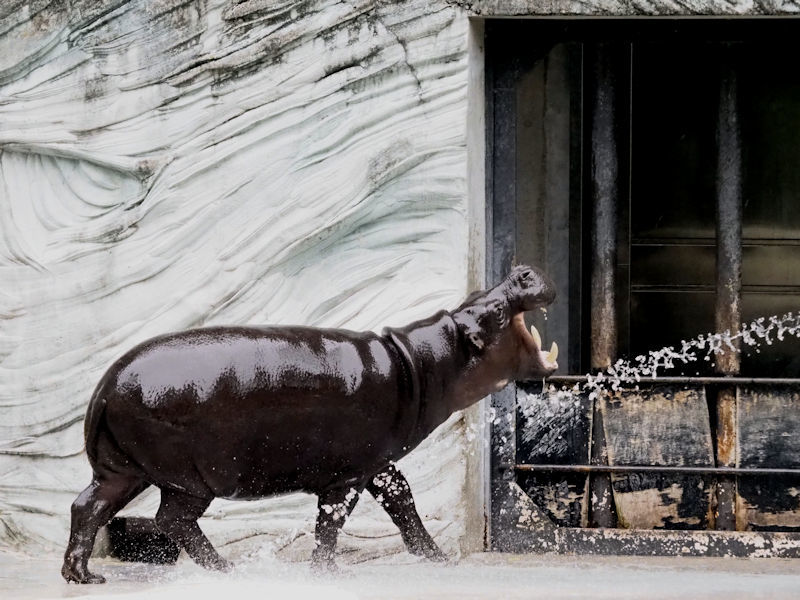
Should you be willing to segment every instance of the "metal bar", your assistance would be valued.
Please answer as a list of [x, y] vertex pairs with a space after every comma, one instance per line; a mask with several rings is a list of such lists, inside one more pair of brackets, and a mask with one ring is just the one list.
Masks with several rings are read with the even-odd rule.
[[662, 473], [686, 475], [719, 475], [728, 477], [743, 476], [800, 476], [800, 469], [778, 468], [748, 468], [726, 467], [678, 466], [648, 465], [580, 465], [534, 464], [518, 464], [514, 467], [517, 471], [542, 472], [617, 473]]
[[490, 269], [488, 275], [490, 285], [495, 285], [502, 281], [511, 269], [516, 251], [516, 99], [515, 90], [495, 89], [493, 95], [493, 156], [492, 175], [493, 179], [491, 229]]
[[[624, 381], [624, 384], [641, 385], [678, 384], [701, 385], [731, 385], [735, 386], [750, 385], [800, 385], [800, 378], [760, 378], [738, 377], [683, 377], [665, 376], [654, 378], [643, 378], [638, 381], [634, 380]], [[558, 375], [547, 378], [546, 383], [561, 384], [571, 384], [587, 382], [589, 375]]]
[[[716, 294], [715, 317], [717, 332], [738, 331], [741, 321], [742, 255], [742, 152], [739, 126], [737, 76], [732, 60], [732, 48], [725, 48], [720, 79], [717, 130], [716, 215]], [[725, 386], [718, 390], [716, 401], [716, 462], [724, 467], [733, 467], [736, 463], [737, 437], [737, 392], [735, 386]], [[717, 503], [716, 528], [720, 530], [734, 530], [736, 526], [736, 480], [732, 478], [717, 481]], [[716, 356], [715, 371], [725, 375], [737, 375], [740, 371], [740, 340], [734, 340], [733, 347]]]
[[[716, 293], [716, 286], [698, 284], [696, 285], [679, 285], [639, 284], [631, 286], [630, 290], [639, 293], [668, 293], [672, 292], [679, 293], [690, 291], [701, 293]], [[778, 294], [787, 295], [795, 295], [800, 293], [800, 286], [794, 285], [777, 286], [769, 285], [741, 285], [741, 291], [753, 294], [765, 294], [774, 295]]]
[[555, 553], [575, 555], [637, 555], [652, 556], [763, 557], [800, 558], [800, 535], [796, 532], [742, 532], [608, 529], [591, 530], [576, 528], [557, 528], [554, 533], [552, 543], [548, 545], [542, 544], [541, 535], [532, 535], [527, 545], [521, 545], [518, 551]]
[[[674, 246], [681, 247], [689, 245], [703, 247], [716, 247], [716, 238], [684, 238], [676, 237], [674, 238], [633, 238], [631, 242], [632, 246], [645, 247], [669, 247]], [[768, 246], [796, 246], [800, 245], [800, 239], [790, 238], [777, 238], [759, 238], [742, 241], [742, 248], [750, 248]]]
[[571, 90], [570, 107], [570, 171], [569, 175], [570, 187], [569, 209], [570, 213], [569, 236], [570, 247], [569, 266], [570, 280], [567, 288], [569, 313], [568, 363], [564, 364], [568, 372], [580, 372], [584, 370], [585, 358], [588, 354], [584, 349], [584, 332], [588, 330], [586, 324], [588, 315], [585, 309], [583, 299], [586, 292], [584, 281], [584, 255], [586, 244], [583, 238], [588, 229], [586, 222], [588, 216], [584, 203], [583, 176], [585, 160], [584, 109], [584, 43], [571, 44], [570, 61], [570, 86]]
[[[499, 284], [511, 269], [516, 251], [516, 82], [519, 76], [519, 66], [513, 43], [509, 44], [497, 33], [497, 29], [490, 27], [486, 30], [487, 64], [492, 67], [486, 81], [489, 100], [487, 119], [487, 147], [491, 149], [489, 168], [491, 187], [487, 196], [487, 285]], [[513, 529], [506, 517], [505, 507], [513, 504], [513, 498], [508, 489], [515, 476], [516, 448], [515, 420], [504, 417], [515, 414], [516, 389], [513, 385], [492, 395], [491, 405], [501, 417], [490, 424], [490, 516], [487, 535], [490, 548], [498, 547]]]
[[[736, 464], [737, 444], [737, 387], [726, 385], [718, 389], [716, 399], [716, 462], [724, 468], [734, 468]], [[716, 529], [728, 531], [736, 530], [736, 506], [737, 484], [735, 477], [720, 478], [716, 485], [717, 503], [715, 516], [716, 524]]]
[[[716, 213], [716, 295], [715, 317], [717, 332], [738, 331], [741, 320], [742, 250], [742, 153], [738, 110], [736, 69], [730, 64], [723, 64], [720, 81], [717, 132]], [[740, 368], [740, 352], [730, 349], [717, 356], [716, 369], [720, 374], [737, 375]], [[734, 343], [738, 351], [737, 339]]]
[[608, 456], [605, 432], [603, 425], [603, 414], [598, 405], [599, 399], [596, 399], [594, 403], [592, 427], [591, 450], [590, 459], [592, 467], [600, 467], [593, 471], [586, 471], [598, 474], [590, 477], [591, 502], [589, 504], [589, 523], [591, 527], [615, 527], [617, 521], [614, 506], [613, 490], [610, 476], [602, 468], [608, 468]]
[[[590, 364], [593, 369], [606, 368], [615, 362], [617, 354], [618, 332], [616, 297], [617, 246], [619, 181], [619, 149], [617, 141], [618, 87], [619, 80], [616, 45], [600, 43], [595, 45], [591, 55], [590, 138], [589, 142], [590, 196], [592, 207], [591, 255]], [[610, 476], [600, 471], [598, 475], [590, 478], [591, 499], [590, 522], [594, 527], [614, 527], [615, 521]], [[600, 466], [608, 463], [599, 399], [594, 401], [591, 458], [592, 464]]]
[[590, 190], [593, 213], [593, 223], [591, 239], [592, 264], [591, 275], [591, 368], [607, 368], [616, 360], [617, 348], [616, 287], [615, 281], [617, 254], [619, 151], [616, 137], [617, 129], [617, 87], [618, 79], [615, 47], [610, 44], [596, 44], [592, 64], [593, 85], [591, 89]]

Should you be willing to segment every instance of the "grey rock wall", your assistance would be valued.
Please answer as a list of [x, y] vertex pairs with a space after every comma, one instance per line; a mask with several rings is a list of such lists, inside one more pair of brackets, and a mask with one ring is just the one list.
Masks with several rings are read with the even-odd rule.
[[[286, 323], [366, 329], [400, 324], [457, 304], [466, 293], [467, 235], [465, 164], [467, 21], [461, 9], [441, 2], [155, 0], [3, 2], [0, 6], [0, 439], [0, 548], [63, 550], [71, 501], [91, 478], [83, 450], [82, 419], [91, 391], [105, 368], [134, 343], [163, 332], [211, 324]], [[250, 503], [214, 502], [203, 525], [228, 554], [279, 551], [293, 558], [307, 558], [315, 510], [314, 498], [297, 495]], [[456, 417], [404, 463], [429, 525], [452, 553], [462, 532], [464, 465], [463, 423]], [[342, 539], [368, 556], [401, 549], [400, 536], [373, 501], [364, 499]], [[151, 493], [126, 512], [153, 515], [158, 497]]]

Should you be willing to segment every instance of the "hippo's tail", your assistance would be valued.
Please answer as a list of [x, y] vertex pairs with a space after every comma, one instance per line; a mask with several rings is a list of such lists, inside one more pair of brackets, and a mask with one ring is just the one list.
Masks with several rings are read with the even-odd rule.
[[99, 386], [93, 394], [88, 406], [84, 424], [84, 428], [85, 448], [91, 464], [95, 464], [97, 457], [98, 436], [101, 428], [106, 406], [106, 401], [103, 386]]

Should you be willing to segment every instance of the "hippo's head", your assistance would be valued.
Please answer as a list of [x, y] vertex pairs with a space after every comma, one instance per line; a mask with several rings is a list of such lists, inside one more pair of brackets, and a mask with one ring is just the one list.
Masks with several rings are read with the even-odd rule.
[[527, 329], [524, 319], [524, 312], [544, 307], [552, 303], [556, 295], [555, 287], [549, 277], [537, 268], [521, 265], [514, 268], [504, 281], [491, 289], [474, 293], [452, 314], [471, 351], [479, 362], [497, 365], [505, 368], [513, 379], [530, 379], [539, 378], [552, 374], [558, 367], [556, 360], [558, 349], [554, 341], [549, 351], [543, 351], [541, 337], [535, 328]]

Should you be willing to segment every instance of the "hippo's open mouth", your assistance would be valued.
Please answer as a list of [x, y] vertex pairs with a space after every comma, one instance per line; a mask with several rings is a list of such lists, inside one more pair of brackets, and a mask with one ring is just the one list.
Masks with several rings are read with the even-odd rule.
[[540, 363], [543, 370], [552, 372], [558, 368], [557, 360], [558, 354], [558, 347], [555, 341], [552, 342], [550, 350], [546, 352], [542, 350], [542, 341], [541, 336], [537, 329], [532, 325], [529, 332], [525, 324], [523, 313], [519, 313], [513, 317], [512, 325], [518, 333], [530, 355], [534, 358], [534, 361]]

